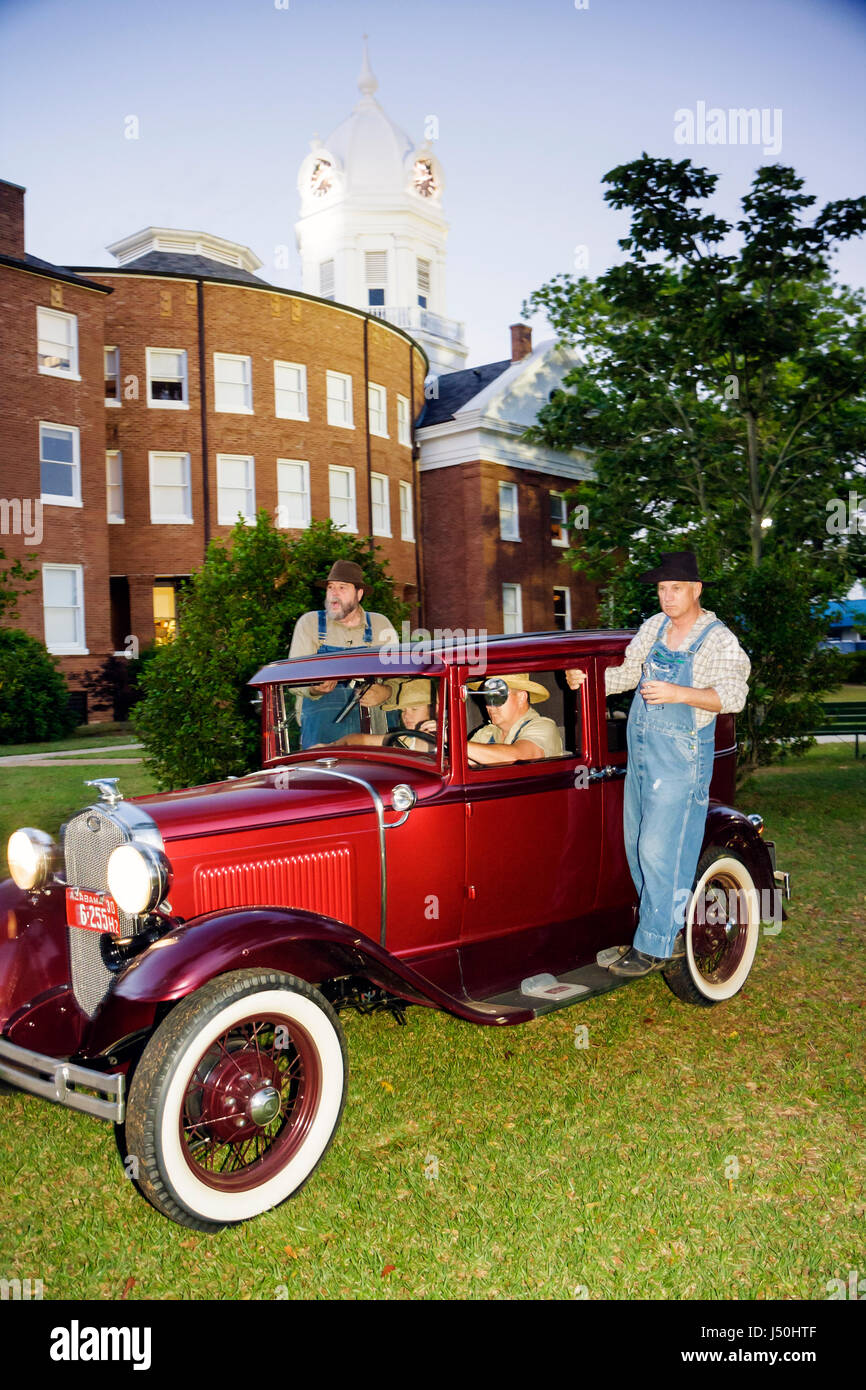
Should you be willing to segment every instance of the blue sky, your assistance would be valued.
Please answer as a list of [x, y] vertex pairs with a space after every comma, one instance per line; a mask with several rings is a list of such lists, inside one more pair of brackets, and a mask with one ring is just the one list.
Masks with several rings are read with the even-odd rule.
[[[576, 247], [586, 247], [587, 273], [597, 275], [616, 259], [627, 220], [603, 203], [602, 174], [646, 151], [705, 164], [721, 175], [716, 210], [730, 217], [764, 155], [754, 144], [685, 146], [673, 140], [678, 109], [754, 107], [781, 112], [781, 162], [793, 164], [819, 202], [866, 192], [866, 4], [859, 0], [588, 0], [588, 9], [566, 0], [140, 0], [0, 0], [0, 176], [27, 186], [27, 247], [33, 254], [65, 264], [110, 264], [105, 245], [150, 223], [211, 231], [251, 246], [264, 262], [260, 275], [288, 287], [301, 283], [293, 231], [298, 208], [296, 177], [314, 130], [325, 136], [356, 104], [362, 33], [367, 32], [379, 99], [390, 116], [420, 142], [427, 115], [439, 118], [438, 154], [445, 171], [444, 207], [450, 223], [448, 314], [466, 321], [471, 364], [509, 355], [508, 329], [531, 290], [574, 264]], [[861, 246], [844, 248], [836, 261], [843, 281], [866, 285], [866, 256]], [[124, 139], [124, 120], [138, 116], [140, 139]], [[276, 247], [290, 247], [289, 269], [275, 268]], [[537, 319], [536, 342], [550, 331]]]

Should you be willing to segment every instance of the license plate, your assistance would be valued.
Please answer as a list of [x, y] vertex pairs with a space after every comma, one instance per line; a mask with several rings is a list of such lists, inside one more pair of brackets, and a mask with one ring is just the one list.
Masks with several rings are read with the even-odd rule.
[[69, 926], [120, 935], [121, 927], [117, 905], [112, 897], [89, 890], [71, 887], [66, 888], [66, 908], [67, 922]]

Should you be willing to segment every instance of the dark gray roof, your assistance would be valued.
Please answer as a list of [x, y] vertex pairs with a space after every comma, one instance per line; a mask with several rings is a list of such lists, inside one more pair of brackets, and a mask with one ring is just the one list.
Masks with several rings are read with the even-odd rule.
[[268, 283], [246, 270], [202, 255], [151, 251], [122, 266], [106, 267], [80, 267], [81, 270], [109, 274], [141, 273], [223, 280], [228, 282], [261, 286]]
[[451, 419], [457, 410], [478, 394], [512, 365], [512, 361], [508, 359], [441, 375], [437, 378], [438, 396], [427, 398], [423, 411], [416, 424], [417, 429]]
[[16, 267], [73, 283], [77, 283], [87, 288], [96, 289], [102, 292], [111, 292], [106, 286], [89, 281], [74, 272], [71, 268], [59, 266], [25, 253], [21, 256], [16, 257], [5, 255], [0, 255], [0, 264]]

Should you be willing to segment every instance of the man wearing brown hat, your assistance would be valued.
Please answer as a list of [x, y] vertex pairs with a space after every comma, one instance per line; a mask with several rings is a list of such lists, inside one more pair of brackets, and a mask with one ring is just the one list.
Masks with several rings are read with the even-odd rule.
[[[325, 608], [304, 613], [296, 622], [289, 651], [289, 659], [300, 658], [352, 649], [363, 650], [399, 640], [389, 620], [377, 612], [366, 613], [360, 604], [365, 586], [361, 567], [352, 561], [338, 560], [332, 567], [326, 582]], [[361, 717], [357, 708], [352, 710], [339, 725], [335, 720], [352, 698], [352, 689], [334, 679], [322, 681], [298, 693], [304, 697], [298, 701], [302, 749], [318, 743], [329, 743], [346, 734], [361, 731]], [[381, 732], [385, 733], [385, 721], [376, 708], [392, 698], [392, 686], [387, 683], [376, 683], [361, 697], [361, 705], [374, 711], [370, 721], [382, 724]]]
[[530, 707], [548, 698], [550, 694], [543, 685], [530, 679], [528, 674], [517, 674], [470, 683], [470, 689], [478, 691], [484, 698], [485, 688], [503, 680], [510, 693], [504, 703], [487, 703], [487, 712], [490, 723], [484, 724], [472, 734], [469, 740], [469, 757], [471, 762], [484, 765], [498, 765], [520, 761], [531, 761], [562, 755], [562, 736], [553, 720], [537, 714]]
[[[640, 903], [639, 922], [631, 951], [609, 967], [612, 973], [634, 978], [664, 967], [668, 960], [684, 954], [683, 907], [691, 891], [703, 840], [714, 757], [716, 714], [740, 711], [746, 703], [750, 662], [733, 633], [713, 614], [700, 606], [702, 587], [693, 551], [663, 552], [661, 565], [639, 576], [642, 583], [656, 585], [662, 612], [645, 621], [627, 648], [623, 663], [604, 672], [607, 695], [637, 687], [627, 725], [628, 764], [624, 795], [623, 829], [628, 862]], [[577, 670], [565, 672], [570, 686], [576, 690], [586, 675]]]

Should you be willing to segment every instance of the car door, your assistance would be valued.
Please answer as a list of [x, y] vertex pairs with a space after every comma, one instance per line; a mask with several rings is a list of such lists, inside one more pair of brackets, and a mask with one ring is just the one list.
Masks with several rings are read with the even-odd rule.
[[[584, 924], [592, 918], [596, 898], [602, 830], [603, 786], [588, 775], [592, 764], [592, 658], [571, 658], [554, 668], [530, 670], [530, 677], [551, 689], [550, 714], [558, 713], [567, 753], [554, 759], [497, 766], [465, 767], [466, 862], [467, 866], [460, 956], [464, 986], [469, 996], [481, 998], [507, 988], [542, 970], [557, 974], [595, 956], [595, 946], [582, 947]], [[578, 693], [569, 692], [564, 676], [565, 664], [585, 670], [589, 678]], [[477, 716], [472, 697], [463, 693], [469, 733]], [[507, 674], [489, 663], [487, 675]], [[547, 713], [545, 701], [537, 712]]]

